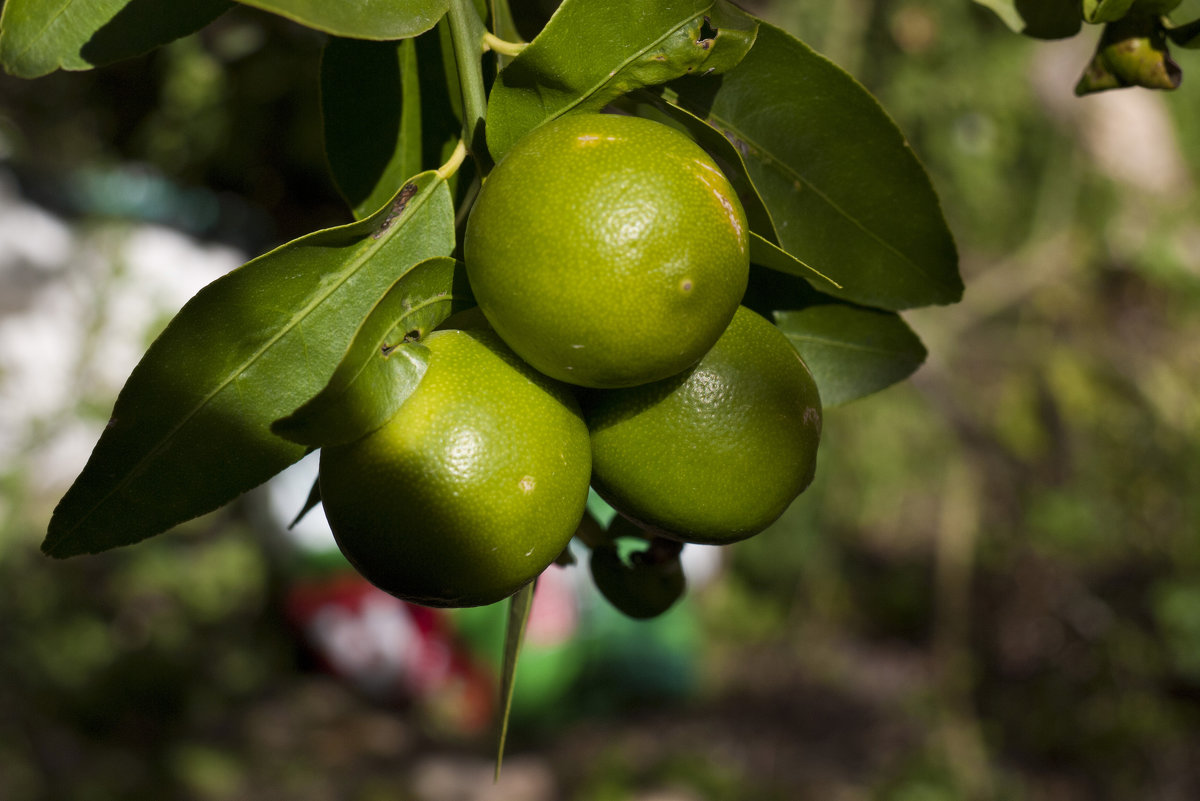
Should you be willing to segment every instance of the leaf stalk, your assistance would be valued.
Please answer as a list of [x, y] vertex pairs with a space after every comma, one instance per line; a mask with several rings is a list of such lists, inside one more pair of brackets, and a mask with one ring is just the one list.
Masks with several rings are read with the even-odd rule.
[[436, 170], [437, 175], [444, 181], [447, 180], [456, 173], [463, 162], [467, 154], [467, 148], [465, 140], [460, 139], [447, 161]]
[[492, 33], [485, 31], [483, 35], [482, 43], [484, 51], [490, 50], [502, 55], [514, 57], [520, 54], [528, 45], [528, 43], [522, 42], [513, 42], [502, 39]]

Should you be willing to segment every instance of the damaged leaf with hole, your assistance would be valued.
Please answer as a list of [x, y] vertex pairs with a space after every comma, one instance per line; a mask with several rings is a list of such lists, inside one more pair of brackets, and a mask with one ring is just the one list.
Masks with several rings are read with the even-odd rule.
[[539, 35], [501, 72], [489, 98], [487, 142], [493, 158], [500, 160], [516, 141], [543, 123], [568, 113], [600, 110], [613, 101], [637, 89], [666, 83], [682, 77], [721, 74], [735, 67], [749, 53], [758, 33], [758, 21], [726, 0], [636, 0], [623, 4], [565, 1]]

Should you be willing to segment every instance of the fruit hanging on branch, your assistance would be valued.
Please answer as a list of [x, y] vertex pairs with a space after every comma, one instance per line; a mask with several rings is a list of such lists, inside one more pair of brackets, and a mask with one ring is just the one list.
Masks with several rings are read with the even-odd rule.
[[807, 366], [778, 328], [750, 310], [740, 306], [727, 330], [696, 366], [676, 376], [639, 387], [592, 392], [585, 397], [585, 413], [591, 433], [594, 487], [616, 510], [658, 535], [693, 543], [727, 544], [759, 533], [777, 519], [814, 478], [822, 421], [818, 388]]
[[[797, 39], [722, 0], [564, 0], [531, 43], [517, 42], [509, 1], [439, 0], [387, 3], [240, 0], [328, 35], [320, 76], [327, 162], [353, 221], [285, 243], [210, 284], [184, 306], [134, 368], [86, 466], [55, 510], [42, 548], [62, 558], [134, 543], [218, 508], [319, 448], [321, 477], [305, 511], [322, 502], [343, 553], [367, 578], [399, 597], [430, 605], [471, 605], [511, 598], [502, 685], [509, 692], [534, 580], [577, 535], [603, 594], [631, 617], [660, 615], [684, 593], [681, 542], [729, 543], [761, 532], [812, 482], [824, 411], [906, 379], [926, 353], [899, 313], [915, 307], [958, 302], [963, 292], [957, 252], [932, 183], [899, 128], [855, 79]], [[22, 78], [94, 66], [145, 51], [210, 23], [229, 3], [215, 0], [169, 20], [128, 2], [47, 4], [36, 0], [7, 0], [0, 18], [0, 66]], [[1079, 0], [1037, 4], [1045, 31], [1079, 29]], [[605, 531], [584, 509], [590, 481], [625, 516]], [[1099, 15], [1116, 15], [1132, 4], [1100, 0], [1085, 5]], [[626, 554], [631, 523], [646, 549]]]
[[566, 547], [583, 516], [591, 468], [588, 435], [574, 399], [564, 387], [526, 366], [489, 330], [435, 330], [423, 340], [430, 352], [428, 368], [416, 389], [384, 425], [352, 443], [320, 449], [320, 492], [325, 512], [342, 553], [373, 584], [402, 599], [430, 606], [477, 606], [502, 601], [543, 572]]
[[679, 131], [645, 119], [611, 114], [574, 114], [546, 123], [519, 141], [489, 175], [470, 214], [465, 237], [465, 263], [472, 290], [488, 320], [514, 351], [537, 369], [560, 380], [588, 387], [626, 387], [666, 378], [694, 365], [721, 335], [746, 289], [749, 266], [749, 230], [739, 197], [711, 156]]

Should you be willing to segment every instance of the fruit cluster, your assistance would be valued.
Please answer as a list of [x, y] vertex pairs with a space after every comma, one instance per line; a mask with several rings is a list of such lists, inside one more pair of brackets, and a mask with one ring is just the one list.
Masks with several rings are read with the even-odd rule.
[[[370, 581], [403, 599], [434, 606], [482, 605], [503, 599], [536, 577], [562, 553], [581, 525], [590, 486], [622, 516], [606, 536], [590, 529], [591, 566], [598, 585], [619, 608], [636, 617], [658, 614], [683, 591], [678, 559], [682, 542], [725, 544], [755, 535], [774, 521], [813, 478], [822, 418], [817, 386], [798, 354], [777, 327], [740, 304], [749, 276], [749, 231], [737, 194], [711, 157], [683, 133], [643, 118], [605, 114], [575, 114], [547, 123], [522, 139], [491, 172], [473, 206], [464, 237], [464, 262], [482, 316], [428, 334], [429, 368], [414, 392], [383, 427], [354, 442], [321, 450], [320, 489], [327, 517], [343, 552]], [[627, 563], [616, 552], [615, 535], [634, 531], [651, 544]]]

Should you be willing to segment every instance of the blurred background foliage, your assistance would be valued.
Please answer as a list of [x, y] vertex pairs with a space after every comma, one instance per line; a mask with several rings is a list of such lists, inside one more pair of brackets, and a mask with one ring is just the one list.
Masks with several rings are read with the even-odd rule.
[[[86, 301], [78, 348], [38, 356], [68, 378], [66, 401], [6, 433], [0, 483], [0, 799], [460, 799], [948, 801], [952, 799], [1192, 799], [1200, 797], [1200, 371], [1200, 85], [1188, 80], [1173, 94], [1126, 90], [1077, 99], [1071, 92], [1099, 31], [1061, 42], [1035, 42], [1010, 33], [990, 12], [966, 0], [747, 2], [748, 9], [794, 32], [860, 78], [896, 119], [929, 169], [960, 247], [968, 290], [963, 304], [908, 314], [932, 355], [911, 382], [828, 413], [817, 482], [768, 533], [725, 550], [720, 572], [659, 624], [605, 623], [608, 639], [539, 674], [566, 676], [551, 705], [517, 718], [502, 782], [490, 784], [492, 732], [447, 713], [436, 697], [380, 700], [325, 670], [286, 605], [290, 589], [321, 571], [273, 531], [254, 496], [137, 547], [54, 563], [37, 551], [51, 509], [102, 425], [123, 375], [105, 377], [102, 341], [122, 295], [140, 291], [136, 270], [94, 268], [136, 226], [151, 224], [186, 234], [211, 253], [252, 255], [305, 232], [349, 219], [325, 172], [316, 84], [320, 35], [240, 7], [203, 32], [131, 63], [23, 82], [0, 76], [0, 180], [8, 192], [68, 220], [77, 237], [64, 270], [32, 270], [36, 255], [5, 262], [0, 322], [16, 320], [34, 289], [58, 280]], [[1, 404], [32, 391], [0, 371]], [[85, 449], [55, 461], [65, 438]], [[657, 634], [675, 644], [654, 656]]]

